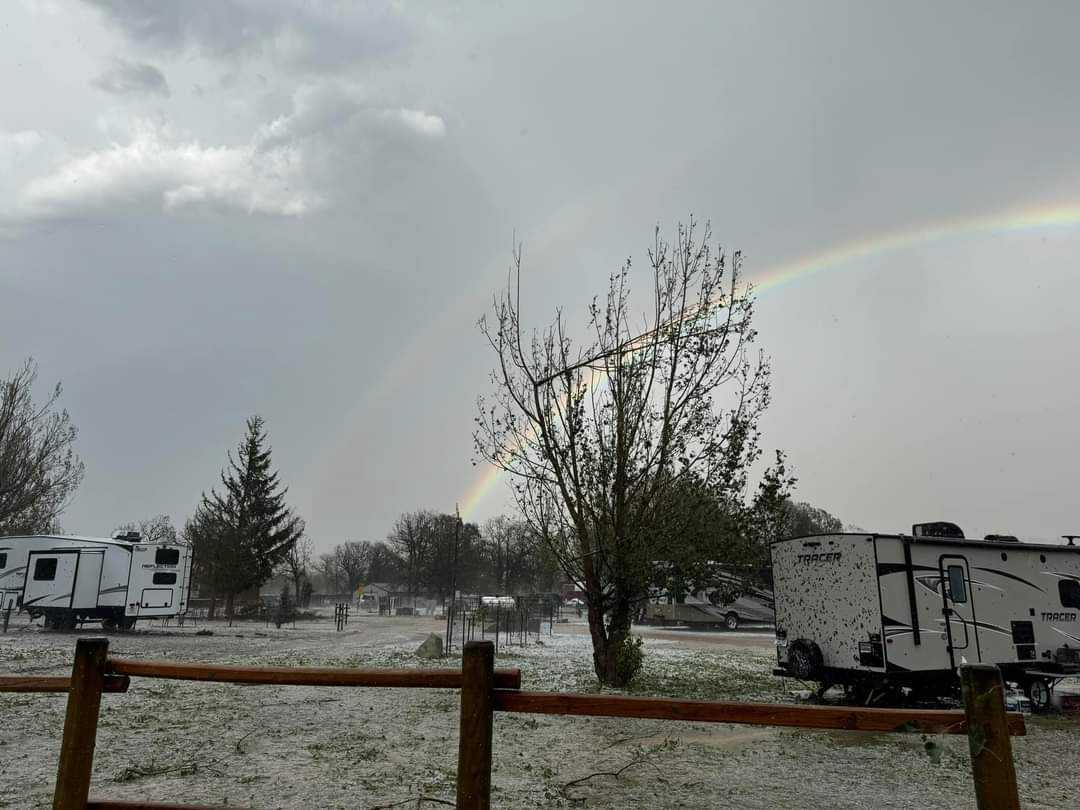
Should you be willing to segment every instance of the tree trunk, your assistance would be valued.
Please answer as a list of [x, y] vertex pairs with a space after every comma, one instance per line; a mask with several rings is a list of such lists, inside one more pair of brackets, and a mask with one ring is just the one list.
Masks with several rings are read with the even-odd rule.
[[596, 605], [600, 604], [599, 593], [590, 588], [586, 592], [586, 599], [588, 603], [588, 620], [593, 646], [594, 669], [599, 680], [603, 685], [619, 688], [626, 688], [637, 672], [632, 666], [620, 665], [620, 658], [626, 647], [630, 634], [631, 620], [629, 599], [617, 591], [615, 595], [615, 604], [610, 614], [610, 620], [605, 623], [605, 615]]
[[232, 627], [233, 620], [234, 598], [234, 594], [230, 592], [226, 597], [226, 617], [228, 621], [228, 626]]
[[215, 594], [210, 597], [210, 603], [207, 616], [208, 620], [213, 620], [216, 615], [217, 599], [217, 595]]

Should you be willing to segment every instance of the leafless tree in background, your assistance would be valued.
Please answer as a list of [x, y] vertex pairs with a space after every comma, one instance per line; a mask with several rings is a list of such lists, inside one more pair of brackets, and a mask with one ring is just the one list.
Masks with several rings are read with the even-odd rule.
[[700, 230], [692, 223], [678, 228], [674, 246], [662, 240], [658, 228], [649, 254], [652, 286], [647, 314], [640, 320], [630, 314], [630, 263], [611, 276], [606, 300], [594, 300], [588, 310], [589, 338], [576, 348], [560, 309], [545, 331], [528, 336], [521, 320], [521, 252], [516, 250], [513, 274], [504, 295], [495, 298], [492, 317], [479, 323], [497, 358], [492, 399], [481, 398], [474, 443], [479, 456], [511, 474], [516, 500], [526, 520], [549, 544], [569, 579], [581, 584], [586, 593], [596, 675], [605, 685], [624, 686], [640, 667], [641, 653], [629, 635], [634, 607], [647, 591], [652, 559], [650, 528], [659, 524], [658, 510], [668, 488], [682, 477], [692, 475], [706, 487], [724, 487], [757, 458], [757, 420], [769, 402], [769, 364], [761, 354], [750, 352], [756, 335], [752, 326], [753, 296], [740, 280], [740, 255], [711, 250], [709, 225]]
[[139, 532], [142, 542], [152, 543], [177, 542], [178, 538], [178, 533], [169, 516], [163, 514], [144, 520], [122, 524], [114, 530], [114, 534], [120, 532]]
[[302, 604], [301, 595], [301, 590], [304, 580], [309, 578], [308, 570], [312, 566], [313, 546], [311, 539], [305, 535], [286, 553], [283, 569], [289, 576], [293, 583], [295, 596], [297, 604]]
[[390, 545], [404, 561], [405, 579], [409, 595], [414, 597], [418, 594], [425, 583], [426, 564], [430, 556], [433, 539], [433, 525], [435, 518], [433, 513], [426, 511], [417, 511], [404, 514], [397, 520], [387, 539]]
[[66, 410], [56, 410], [62, 390], [59, 382], [43, 402], [35, 403], [32, 392], [37, 376], [37, 365], [31, 358], [13, 375], [0, 383], [0, 535], [45, 533], [56, 530], [55, 521], [70, 501], [83, 477], [84, 466], [72, 448], [78, 433]]

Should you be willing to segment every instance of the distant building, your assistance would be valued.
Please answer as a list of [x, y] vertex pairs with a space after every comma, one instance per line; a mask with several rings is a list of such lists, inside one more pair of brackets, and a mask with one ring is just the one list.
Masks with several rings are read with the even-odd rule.
[[400, 593], [396, 585], [389, 583], [372, 583], [365, 585], [359, 601], [361, 608], [382, 614], [392, 615], [398, 606]]

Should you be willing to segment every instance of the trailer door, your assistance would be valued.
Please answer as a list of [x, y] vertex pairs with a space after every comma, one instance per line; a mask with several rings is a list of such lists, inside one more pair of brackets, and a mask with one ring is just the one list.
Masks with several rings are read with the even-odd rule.
[[28, 556], [28, 565], [23, 594], [23, 607], [48, 608], [71, 608], [78, 551], [71, 551], [31, 552]]
[[73, 609], [97, 609], [100, 583], [105, 552], [103, 548], [99, 550], [81, 550], [79, 556], [72, 605]]
[[942, 578], [943, 608], [943, 619], [948, 647], [953, 668], [958, 667], [965, 659], [969, 664], [981, 661], [979, 647], [975, 609], [968, 564], [965, 557], [958, 555], [943, 555], [938, 559]]

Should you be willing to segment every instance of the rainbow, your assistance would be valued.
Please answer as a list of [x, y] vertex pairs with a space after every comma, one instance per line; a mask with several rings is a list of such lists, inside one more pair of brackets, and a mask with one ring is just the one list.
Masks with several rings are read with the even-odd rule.
[[[1031, 208], [1019, 209], [973, 218], [957, 218], [842, 243], [820, 252], [775, 265], [749, 280], [758, 295], [774, 291], [828, 269], [840, 268], [868, 258], [957, 237], [1020, 232], [1057, 227], [1080, 227], [1080, 204], [1064, 204], [1049, 204]], [[503, 470], [486, 464], [459, 500], [462, 518], [470, 519], [482, 502], [486, 500], [503, 476]]]

